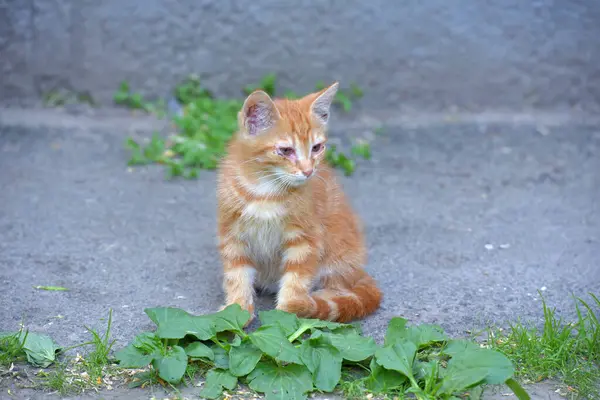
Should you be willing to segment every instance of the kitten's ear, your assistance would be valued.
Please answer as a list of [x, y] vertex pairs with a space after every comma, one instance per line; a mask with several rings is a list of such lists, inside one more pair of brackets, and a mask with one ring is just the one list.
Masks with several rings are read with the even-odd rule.
[[255, 136], [274, 126], [275, 122], [280, 118], [280, 114], [270, 96], [265, 91], [257, 90], [250, 94], [246, 99], [238, 116], [238, 121], [240, 129], [244, 130], [249, 136]]
[[339, 84], [338, 82], [334, 82], [333, 84], [326, 88], [315, 94], [316, 96], [311, 105], [311, 111], [315, 118], [323, 124], [327, 124], [329, 118], [331, 105], [333, 101], [338, 90]]

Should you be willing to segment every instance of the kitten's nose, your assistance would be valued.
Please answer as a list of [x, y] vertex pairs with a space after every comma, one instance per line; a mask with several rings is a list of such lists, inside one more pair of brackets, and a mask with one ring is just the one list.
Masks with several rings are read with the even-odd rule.
[[314, 170], [312, 169], [314, 168], [308, 168], [310, 169], [302, 170], [302, 174], [306, 177], [310, 177], [312, 174]]

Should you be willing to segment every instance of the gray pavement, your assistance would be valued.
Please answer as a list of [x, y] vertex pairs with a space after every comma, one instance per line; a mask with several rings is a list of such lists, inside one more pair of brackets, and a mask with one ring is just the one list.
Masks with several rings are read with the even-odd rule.
[[[473, 122], [389, 126], [373, 143], [374, 160], [361, 163], [354, 177], [340, 178], [353, 204], [364, 221], [369, 250], [368, 269], [380, 283], [385, 297], [380, 311], [363, 321], [364, 332], [380, 340], [390, 317], [403, 316], [414, 322], [438, 323], [454, 336], [466, 335], [466, 331], [523, 318], [539, 324], [542, 312], [538, 290], [542, 290], [547, 301], [568, 319], [573, 314], [571, 293], [586, 297], [588, 292], [600, 293], [600, 126], [570, 122], [546, 128], [527, 123], [489, 123]], [[114, 309], [113, 334], [121, 347], [139, 331], [153, 327], [143, 312], [144, 307], [175, 306], [197, 314], [215, 311], [222, 301], [220, 264], [215, 244], [215, 172], [202, 172], [198, 181], [166, 181], [161, 167], [127, 169], [123, 142], [134, 123], [106, 124], [59, 124], [50, 122], [0, 125], [0, 330], [15, 330], [22, 319], [30, 329], [48, 333], [63, 347], [85, 341], [88, 336], [83, 324], [101, 328], [110, 308]], [[333, 127], [332, 136], [347, 138], [362, 132], [341, 126]], [[33, 285], [60, 285], [71, 289], [67, 292], [47, 292], [34, 289]], [[263, 308], [272, 307], [271, 298], [260, 301]]]

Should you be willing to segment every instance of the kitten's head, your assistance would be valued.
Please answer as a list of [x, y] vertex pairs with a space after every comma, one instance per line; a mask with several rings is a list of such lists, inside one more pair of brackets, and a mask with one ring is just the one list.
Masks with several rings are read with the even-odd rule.
[[244, 163], [265, 179], [272, 179], [286, 186], [300, 186], [313, 176], [325, 154], [325, 146], [327, 138], [327, 125], [329, 118], [331, 104], [338, 89], [338, 83], [336, 82], [329, 87], [296, 100], [278, 99], [273, 100], [263, 91], [258, 90], [249, 95], [238, 115], [239, 137], [244, 149]]

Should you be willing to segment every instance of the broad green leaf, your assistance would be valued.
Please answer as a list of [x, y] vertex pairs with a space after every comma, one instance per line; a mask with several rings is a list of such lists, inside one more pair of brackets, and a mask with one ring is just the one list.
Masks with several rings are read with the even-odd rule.
[[393, 317], [388, 324], [388, 325], [384, 341], [384, 346], [393, 345], [398, 341], [405, 337], [405, 335], [407, 320], [403, 318], [399, 317]]
[[396, 317], [391, 319], [387, 329], [384, 344], [385, 346], [392, 345], [401, 341], [407, 340], [412, 342], [419, 348], [435, 342], [442, 342], [448, 340], [447, 336], [440, 327], [436, 325], [424, 324], [416, 326], [408, 326], [405, 318]]
[[210, 347], [214, 354], [214, 364], [216, 368], [227, 369], [229, 368], [229, 356], [227, 351], [221, 347], [213, 343]]
[[301, 363], [298, 349], [288, 341], [288, 339], [283, 330], [279, 325], [270, 325], [266, 326], [261, 326], [249, 335], [250, 339], [255, 346], [270, 356], [278, 360], [299, 364]]
[[115, 357], [119, 362], [119, 366], [125, 368], [143, 368], [149, 365], [156, 356], [160, 356], [160, 353], [155, 353], [147, 354], [131, 344], [121, 349], [115, 353]]
[[467, 351], [477, 351], [481, 349], [479, 345], [471, 341], [459, 339], [460, 340], [453, 340], [449, 341], [442, 351], [442, 353], [448, 355], [452, 357], [463, 353]]
[[216, 332], [231, 331], [243, 331], [244, 326], [249, 320], [251, 316], [249, 312], [241, 308], [239, 304], [231, 304], [224, 309], [216, 313], [209, 316], [216, 328]]
[[[470, 388], [468, 392], [468, 400], [480, 400], [483, 394], [483, 386], [476, 386], [471, 388]], [[458, 397], [457, 400], [462, 400], [461, 397]], [[523, 399], [518, 399], [521, 400]]]
[[256, 366], [256, 365], [260, 360], [262, 356], [262, 351], [249, 341], [243, 341], [238, 347], [231, 347], [229, 354], [229, 369], [232, 374], [236, 376], [244, 376], [250, 373]]
[[204, 358], [209, 360], [214, 361], [215, 356], [213, 350], [204, 344], [200, 342], [196, 341], [191, 343], [185, 347], [185, 351], [188, 357], [195, 358]]
[[427, 361], [428, 362], [414, 360], [413, 369], [413, 375], [417, 380], [424, 379], [432, 379], [432, 375], [437, 374], [437, 369], [439, 369], [439, 365], [438, 361], [434, 359], [435, 360]]
[[237, 386], [237, 377], [233, 376], [229, 371], [221, 369], [211, 369], [206, 376], [206, 381], [203, 388], [200, 392], [200, 397], [211, 399], [216, 399], [221, 396], [224, 388], [232, 390]]
[[444, 371], [444, 377], [442, 381], [442, 385], [438, 392], [441, 394], [451, 394], [464, 391], [473, 386], [483, 384], [487, 374], [485, 370], [474, 369], [474, 370], [464, 372], [455, 370]]
[[165, 354], [154, 359], [152, 363], [153, 367], [157, 370], [160, 378], [170, 383], [178, 383], [184, 375], [187, 366], [188, 358], [183, 348], [179, 346], [174, 346], [167, 350]]
[[137, 348], [148, 354], [155, 352], [160, 352], [164, 347], [161, 339], [156, 336], [154, 332], [143, 332], [135, 336], [134, 340], [132, 341], [132, 345]]
[[477, 384], [501, 384], [514, 375], [514, 368], [510, 360], [500, 353], [494, 350], [478, 348], [480, 349], [471, 349], [460, 353], [456, 353], [449, 361], [444, 373], [441, 390], [448, 394], [461, 391]]
[[375, 393], [380, 393], [387, 392], [393, 389], [400, 388], [406, 383], [407, 379], [404, 375], [396, 371], [387, 369], [378, 364], [373, 357], [370, 363], [371, 374], [370, 374], [365, 381], [366, 388]]
[[384, 368], [397, 371], [408, 377], [413, 377], [413, 365], [417, 349], [416, 345], [412, 342], [406, 341], [397, 343], [395, 345], [377, 349], [375, 356], [376, 362], [384, 367]]
[[314, 329], [319, 329], [326, 328], [330, 330], [335, 330], [340, 328], [351, 327], [351, 325], [322, 320], [318, 319], [305, 319], [303, 318], [299, 320], [299, 329], [305, 330]]
[[156, 334], [149, 332], [143, 332], [138, 334], [130, 344], [124, 348], [119, 350], [115, 354], [120, 366], [126, 368], [142, 368], [148, 366], [154, 358], [160, 357], [163, 346], [159, 338], [154, 335]]
[[242, 340], [240, 336], [236, 334], [233, 339], [231, 343], [231, 346], [237, 347], [238, 345], [239, 347], [242, 341]]
[[259, 363], [253, 371], [247, 377], [250, 388], [256, 391], [265, 393], [265, 400], [302, 400], [307, 398], [306, 393], [313, 389], [312, 378], [310, 372], [305, 366], [292, 364], [285, 366], [279, 366], [271, 361], [264, 361]]
[[317, 389], [327, 392], [333, 391], [341, 377], [342, 356], [337, 349], [322, 337], [315, 339], [309, 339], [303, 342], [300, 348], [300, 357], [305, 366], [309, 369], [313, 376], [313, 381]]
[[21, 332], [20, 339], [23, 349], [26, 354], [29, 363], [35, 366], [46, 368], [54, 362], [56, 358], [56, 354], [60, 349], [48, 335], [29, 332]]
[[148, 308], [144, 310], [149, 317], [157, 326], [156, 335], [161, 338], [166, 339], [180, 339], [188, 335], [194, 336], [200, 340], [208, 340], [216, 335], [215, 325], [212, 319], [206, 316], [194, 316], [181, 309], [168, 307], [163, 307], [159, 308]]
[[349, 329], [345, 330], [342, 330], [342, 333], [323, 333], [323, 335], [333, 346], [339, 350], [343, 358], [347, 360], [356, 362], [366, 359], [374, 354], [377, 348], [377, 345], [372, 337], [367, 337], [361, 336], [353, 329]]
[[288, 313], [280, 310], [270, 310], [268, 311], [260, 311], [258, 314], [259, 319], [263, 325], [279, 325], [282, 329], [287, 337], [289, 336], [298, 330], [299, 320], [296, 315], [292, 313]]

